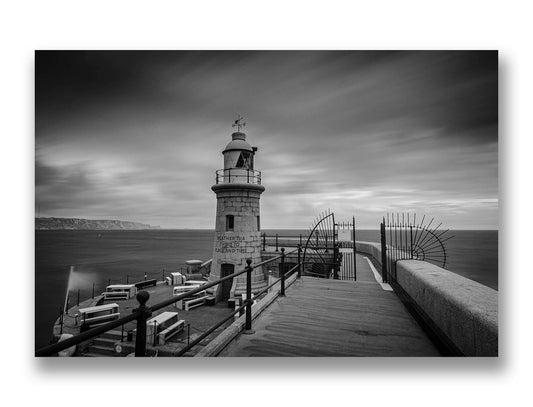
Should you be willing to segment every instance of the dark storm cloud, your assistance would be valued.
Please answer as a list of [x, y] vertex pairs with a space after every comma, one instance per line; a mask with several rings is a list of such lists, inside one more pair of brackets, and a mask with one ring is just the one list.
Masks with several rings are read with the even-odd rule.
[[[305, 226], [322, 205], [349, 214], [356, 210], [373, 225], [378, 210], [436, 208], [455, 211], [452, 222], [496, 226], [497, 201], [497, 52], [314, 52], [36, 52], [36, 146], [38, 165], [36, 172], [36, 199], [45, 214], [64, 216], [67, 206], [79, 216], [120, 216], [119, 206], [127, 218], [173, 226], [212, 227], [212, 220], [204, 214], [214, 212], [214, 196], [210, 190], [214, 171], [222, 166], [221, 151], [230, 138], [232, 117], [239, 112], [247, 117], [250, 143], [260, 146], [256, 162], [268, 191], [262, 196], [264, 224], [275, 228], [279, 213], [288, 213], [294, 226]], [[460, 216], [460, 206], [484, 208], [478, 214], [473, 208]]]

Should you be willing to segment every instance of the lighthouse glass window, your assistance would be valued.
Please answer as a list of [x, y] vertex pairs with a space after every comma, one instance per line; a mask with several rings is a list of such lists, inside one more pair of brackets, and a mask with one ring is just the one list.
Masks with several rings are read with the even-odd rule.
[[249, 152], [243, 152], [245, 151], [241, 152], [237, 162], [236, 164], [236, 168], [240, 168], [253, 169], [252, 158], [252, 154]]

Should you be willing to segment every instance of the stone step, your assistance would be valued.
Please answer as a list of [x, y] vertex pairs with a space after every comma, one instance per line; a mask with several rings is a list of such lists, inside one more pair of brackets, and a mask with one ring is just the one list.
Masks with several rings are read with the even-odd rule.
[[[120, 340], [121, 338], [121, 330], [110, 330], [100, 335], [99, 337], [102, 338], [116, 339]], [[125, 329], [124, 334], [124, 338], [126, 338], [127, 333]]]
[[91, 352], [87, 352], [80, 355], [83, 357], [109, 357], [109, 355], [107, 355]]
[[107, 347], [114, 350], [114, 346], [116, 342], [120, 341], [120, 338], [115, 338], [111, 339], [111, 338], [98, 337], [93, 340], [93, 344], [96, 345]]
[[106, 346], [96, 345], [92, 344], [94, 345], [89, 346], [88, 351], [88, 353], [92, 353], [99, 354], [103, 356], [117, 356], [117, 354], [114, 349], [115, 348], [110, 348]]

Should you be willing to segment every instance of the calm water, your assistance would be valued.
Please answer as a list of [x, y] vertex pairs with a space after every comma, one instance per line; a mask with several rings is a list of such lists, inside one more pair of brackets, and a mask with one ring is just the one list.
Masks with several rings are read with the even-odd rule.
[[[39, 348], [47, 344], [51, 338], [51, 328], [64, 302], [70, 267], [74, 266], [78, 277], [76, 288], [80, 289], [81, 300], [88, 298], [92, 295], [93, 285], [95, 294], [102, 292], [109, 283], [121, 283], [141, 281], [146, 273], [147, 278], [162, 278], [163, 273], [184, 269], [186, 260], [196, 259], [207, 260], [211, 258], [214, 230], [144, 230], [142, 231], [35, 231], [35, 259], [36, 263], [35, 276], [36, 287], [35, 310], [35, 347]], [[446, 243], [450, 259], [448, 269], [493, 288], [498, 289], [498, 231], [454, 231], [455, 237]], [[369, 230], [357, 231], [357, 240], [379, 242], [379, 232]], [[297, 235], [306, 231], [294, 230], [279, 230], [280, 235]], [[70, 292], [70, 305], [76, 301], [77, 289]], [[277, 231], [265, 230], [268, 235]]]

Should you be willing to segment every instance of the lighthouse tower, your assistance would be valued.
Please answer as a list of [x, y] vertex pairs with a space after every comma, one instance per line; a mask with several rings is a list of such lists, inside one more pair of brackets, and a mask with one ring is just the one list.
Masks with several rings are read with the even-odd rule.
[[[240, 131], [245, 124], [240, 116], [233, 125], [239, 131], [232, 133], [232, 139], [223, 151], [224, 161], [224, 168], [216, 172], [216, 183], [212, 187], [217, 199], [217, 206], [215, 227], [214, 250], [209, 281], [213, 281], [244, 269], [248, 258], [252, 258], [252, 265], [261, 262], [260, 209], [260, 195], [266, 189], [261, 184], [261, 172], [254, 170], [254, 158], [257, 148], [251, 146], [246, 140], [246, 134]], [[214, 287], [214, 294], [217, 301], [240, 295], [246, 292], [246, 273], [236, 278], [228, 280]], [[252, 271], [252, 292], [257, 292], [266, 287], [267, 282], [261, 266]]]

